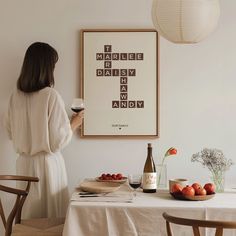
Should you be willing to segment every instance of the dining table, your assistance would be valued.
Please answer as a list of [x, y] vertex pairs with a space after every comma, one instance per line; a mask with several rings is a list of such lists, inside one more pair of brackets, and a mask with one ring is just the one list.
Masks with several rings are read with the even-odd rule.
[[[220, 220], [236, 221], [236, 191], [234, 190], [221, 193], [216, 193], [213, 198], [203, 201], [193, 201], [179, 200], [172, 197], [167, 189], [157, 189], [157, 193], [143, 193], [142, 189], [138, 189], [136, 196], [134, 196], [132, 190], [127, 183], [123, 183], [119, 189], [112, 193], [99, 195], [90, 195], [81, 197], [79, 188], [75, 190], [71, 197], [68, 208], [63, 232], [63, 236], [156, 236], [166, 236], [166, 224], [162, 214], [166, 212], [173, 215], [186, 218]], [[191, 227], [171, 224], [172, 230], [175, 236], [189, 236], [193, 235]], [[209, 236], [214, 235], [213, 229], [201, 229], [202, 236]], [[224, 232], [224, 236], [236, 236], [236, 230], [231, 229]]]

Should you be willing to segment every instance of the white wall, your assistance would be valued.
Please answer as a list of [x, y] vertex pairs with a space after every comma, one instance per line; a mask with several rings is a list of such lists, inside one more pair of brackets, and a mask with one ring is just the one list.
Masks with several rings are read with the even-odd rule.
[[[75, 135], [71, 143], [63, 151], [67, 167], [70, 189], [76, 186], [77, 181], [85, 177], [94, 177], [104, 172], [121, 172], [125, 174], [142, 170], [146, 156], [146, 142], [152, 142], [154, 147], [154, 158], [157, 163], [168, 147], [173, 146], [178, 149], [178, 155], [168, 160], [168, 177], [186, 177], [194, 181], [208, 181], [208, 171], [204, 169], [198, 164], [190, 161], [191, 155], [205, 147], [215, 147], [223, 150], [226, 156], [235, 160], [236, 132], [236, 31], [235, 27], [236, 17], [235, 13], [236, 1], [232, 0], [221, 0], [221, 15], [219, 26], [215, 32], [202, 42], [194, 45], [175, 45], [161, 38], [160, 49], [160, 139], [81, 139]], [[151, 0], [56, 0], [48, 0], [34, 1], [30, 0], [12, 1], [0, 0], [0, 115], [1, 119], [6, 108], [9, 96], [17, 80], [26, 48], [34, 41], [44, 41], [53, 45], [58, 51], [60, 59], [56, 67], [56, 88], [63, 97], [69, 114], [71, 114], [69, 107], [73, 97], [78, 96], [79, 84], [79, 30], [87, 28], [153, 28], [151, 20]], [[14, 173], [16, 156], [1, 124], [0, 129], [0, 174]], [[227, 185], [236, 185], [236, 180], [235, 164], [227, 174]]]

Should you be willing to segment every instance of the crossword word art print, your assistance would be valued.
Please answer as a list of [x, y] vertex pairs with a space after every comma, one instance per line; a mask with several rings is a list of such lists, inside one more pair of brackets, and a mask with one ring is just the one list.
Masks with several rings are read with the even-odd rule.
[[146, 136], [159, 137], [158, 118], [159, 109], [158, 105], [159, 99], [159, 50], [158, 35], [155, 30], [140, 30], [81, 30], [81, 55], [80, 59], [81, 67], [81, 94], [84, 99], [85, 103], [84, 122], [82, 130], [82, 137], [101, 137], [112, 136], [123, 137]]

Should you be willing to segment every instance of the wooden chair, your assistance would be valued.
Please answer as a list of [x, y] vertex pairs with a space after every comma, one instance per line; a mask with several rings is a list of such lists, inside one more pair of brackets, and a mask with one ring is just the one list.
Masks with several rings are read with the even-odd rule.
[[[5, 230], [5, 236], [61, 236], [62, 234], [64, 219], [61, 218], [57, 219], [41, 218], [37, 219], [21, 220], [21, 214], [24, 203], [29, 192], [31, 183], [33, 182], [37, 182], [40, 180], [36, 177], [32, 177], [11, 175], [0, 175], [0, 180], [21, 181], [25, 181], [27, 184], [25, 189], [19, 189], [11, 187], [4, 185], [0, 185], [0, 191], [16, 195], [15, 203], [7, 218], [6, 218], [2, 202], [0, 197], [0, 214]], [[15, 219], [15, 224], [12, 223]]]
[[199, 227], [214, 228], [216, 229], [215, 236], [223, 236], [223, 229], [236, 229], [236, 222], [234, 221], [218, 221], [204, 220], [190, 219], [177, 217], [170, 215], [165, 212], [164, 211], [163, 216], [166, 221], [166, 226], [167, 234], [168, 236], [172, 236], [172, 232], [171, 230], [170, 223], [171, 223], [188, 226], [192, 226], [194, 236], [200, 236], [200, 234]]

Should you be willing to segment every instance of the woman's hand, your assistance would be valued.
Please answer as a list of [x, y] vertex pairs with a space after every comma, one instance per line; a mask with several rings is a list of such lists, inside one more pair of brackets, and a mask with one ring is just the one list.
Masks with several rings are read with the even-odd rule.
[[79, 113], [74, 113], [71, 118], [70, 121], [71, 126], [72, 130], [73, 131], [74, 131], [79, 127], [82, 125], [84, 117], [84, 111], [80, 111]]

